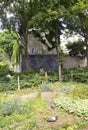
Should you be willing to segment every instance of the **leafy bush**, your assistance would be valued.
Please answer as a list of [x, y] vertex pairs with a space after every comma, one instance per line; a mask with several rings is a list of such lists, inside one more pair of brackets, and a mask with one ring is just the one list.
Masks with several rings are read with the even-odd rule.
[[9, 72], [10, 74], [10, 70], [8, 64], [0, 64], [0, 77], [2, 77], [8, 74]]
[[15, 79], [11, 79], [8, 85], [7, 90], [16, 90], [17, 88], [17, 80]]
[[45, 81], [43, 83], [42, 81], [42, 85], [41, 83], [39, 87], [42, 91], [52, 91], [54, 86], [53, 85], [51, 82]]
[[61, 92], [67, 93], [72, 92], [75, 88], [75, 86], [69, 85], [70, 86], [65, 85], [67, 86], [62, 86], [60, 89]]
[[[45, 81], [45, 78], [43, 74], [41, 73], [35, 72], [34, 74], [34, 71], [32, 75], [32, 73], [27, 73], [29, 72], [25, 73], [24, 72], [19, 74], [20, 80], [20, 84], [21, 88], [25, 88], [38, 87], [39, 85], [40, 84], [41, 84], [44, 79]], [[1, 78], [0, 85], [0, 91], [3, 91], [6, 90], [4, 91], [9, 90], [16, 90], [17, 88], [17, 78], [18, 74], [14, 74], [12, 77], [12, 79], [8, 79], [6, 76]]]
[[77, 82], [88, 83], [88, 67], [84, 67], [86, 68], [68, 68], [63, 70], [63, 81], [69, 81], [69, 78], [71, 81], [71, 73], [73, 73], [73, 76], [72, 80]]
[[11, 99], [13, 100], [9, 100], [5, 102], [2, 104], [2, 108], [1, 111], [4, 116], [14, 114], [12, 113], [18, 112], [16, 113], [21, 113], [24, 109], [24, 105], [22, 105], [21, 101], [18, 99]]
[[[25, 88], [38, 87], [39, 85], [40, 84], [41, 84], [44, 79], [45, 81], [45, 77], [40, 75], [39, 73], [35, 74], [31, 74], [30, 76], [30, 74], [26, 76], [25, 75], [21, 76], [21, 82], [20, 80], [21, 86], [21, 88]], [[23, 77], [24, 77], [24, 78], [23, 79]]]
[[73, 79], [73, 80], [77, 82], [88, 83], [88, 72], [86, 73], [78, 73], [74, 74]]
[[7, 84], [4, 84], [0, 83], [0, 91], [5, 91], [6, 90], [6, 86], [5, 85]]
[[17, 81], [13, 79], [9, 81], [1, 81], [0, 86], [0, 91], [4, 91], [15, 90], [17, 89]]

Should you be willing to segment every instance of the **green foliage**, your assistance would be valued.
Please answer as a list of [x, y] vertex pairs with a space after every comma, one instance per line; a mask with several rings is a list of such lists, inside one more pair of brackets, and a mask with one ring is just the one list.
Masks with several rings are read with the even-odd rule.
[[45, 81], [45, 79], [44, 75], [35, 71], [34, 72], [32, 71], [34, 73], [29, 72], [29, 73], [22, 74], [20, 75], [21, 83], [21, 88], [30, 87], [28, 88], [33, 87], [38, 87], [39, 85], [40, 84], [41, 84], [44, 79]]
[[88, 72], [84, 73], [78, 73], [74, 75], [74, 81], [85, 83], [88, 83]]
[[[25, 88], [29, 88], [33, 87], [38, 88], [39, 86], [42, 82], [43, 81], [45, 80], [45, 77], [43, 73], [39, 73], [33, 70], [31, 70], [28, 72], [20, 73], [19, 75], [20, 79], [20, 83], [21, 89]], [[10, 79], [6, 78], [6, 76], [2, 78], [2, 81], [0, 85], [0, 89], [1, 91], [6, 90], [16, 90], [17, 88], [17, 78], [18, 74], [13, 74], [12, 78]], [[9, 82], [6, 82], [7, 81]]]
[[[26, 0], [22, 1], [20, 0], [16, 0], [14, 1], [10, 1], [10, 5], [9, 3], [8, 7], [5, 8], [5, 12], [4, 10], [1, 18], [2, 24], [2, 25], [4, 29], [14, 30], [19, 37], [21, 43], [20, 46], [24, 51], [25, 58], [27, 62], [26, 63], [26, 69], [29, 69], [28, 64], [28, 48], [27, 50], [28, 44], [28, 40], [29, 30], [28, 23], [30, 20], [33, 14], [34, 8], [33, 9], [33, 4], [31, 4], [35, 1], [26, 1], [28, 0], [24, 1]], [[17, 56], [20, 53], [17, 51], [18, 54], [16, 54], [17, 59], [16, 63], [17, 62], [19, 61], [19, 56]], [[6, 16], [8, 15], [7, 12], [10, 12], [8, 13], [12, 15], [9, 15], [9, 17]], [[12, 6], [13, 4], [13, 8]], [[17, 47], [16, 49], [18, 49]]]
[[68, 93], [72, 92], [75, 88], [75, 86], [71, 85], [67, 85], [69, 86], [66, 85], [64, 86], [63, 86], [60, 88], [60, 92], [67, 93]]
[[17, 80], [13, 78], [14, 79], [11, 79], [9, 83], [7, 88], [6, 89], [7, 91], [12, 90], [16, 90], [18, 86], [17, 85]]
[[4, 116], [8, 116], [14, 113], [22, 113], [24, 109], [24, 107], [19, 99], [10, 99], [12, 100], [8, 100], [2, 104], [2, 107], [1, 111]]
[[54, 87], [52, 83], [47, 81], [43, 81], [45, 82], [41, 82], [43, 83], [39, 85], [39, 88], [43, 91], [53, 91], [53, 87]]
[[[66, 122], [63, 126], [62, 128], [61, 126], [59, 130], [83, 130], [83, 126], [84, 127], [86, 123], [83, 121], [79, 121], [75, 124], [70, 123], [72, 122]], [[56, 128], [56, 130], [57, 130], [57, 129]]]
[[[70, 8], [69, 13], [70, 13], [67, 24], [69, 29], [74, 32], [75, 32], [83, 37], [84, 37], [86, 46], [86, 51], [87, 61], [88, 61], [88, 46], [87, 45], [88, 39], [87, 34], [88, 36], [88, 9], [87, 11], [88, 7], [88, 2], [87, 0], [85, 5], [85, 0], [77, 0], [79, 1], [75, 1], [75, 2]], [[87, 66], [88, 66], [88, 62], [87, 62]]]
[[88, 117], [88, 99], [83, 99], [85, 100], [81, 99], [73, 99], [70, 97], [68, 97], [64, 95], [60, 95], [58, 98], [58, 99], [55, 100], [55, 104], [56, 103], [58, 107], [62, 108], [70, 113], [74, 113], [76, 115], [83, 117]]
[[86, 84], [74, 82], [64, 82], [58, 83], [60, 82], [55, 82], [54, 85], [56, 89], [57, 90], [61, 92], [59, 93], [63, 93], [71, 97], [75, 98], [79, 97], [77, 98], [84, 99], [88, 99], [88, 85]]
[[8, 54], [9, 57], [11, 58], [13, 50], [13, 46], [15, 39], [14, 34], [13, 34], [7, 30], [8, 31], [4, 31], [0, 33], [0, 46], [4, 51], [7, 55]]
[[80, 84], [75, 84], [75, 87], [73, 91], [69, 93], [69, 95], [75, 98], [76, 97], [78, 97], [82, 99], [88, 99], [88, 86], [86, 84], [82, 84], [78, 83]]
[[[38, 72], [34, 70], [30, 70], [29, 72], [25, 72], [19, 73], [20, 81], [21, 90], [23, 88], [29, 88], [33, 87], [37, 88], [42, 84], [44, 86], [48, 86], [48, 84], [47, 85], [46, 81], [47, 80], [49, 81], [48, 83], [53, 83], [57, 81], [58, 81], [58, 72], [54, 70], [50, 70], [47, 72], [47, 76], [48, 74], [47, 78], [48, 79], [46, 79], [45, 74], [44, 72]], [[17, 78], [18, 74], [13, 74], [13, 73], [9, 71], [8, 67], [4, 66], [5, 67], [0, 67], [4, 69], [0, 69], [0, 91], [11, 90], [16, 90], [17, 88]], [[88, 81], [88, 68], [72, 68], [70, 69], [64, 69], [63, 72], [63, 81], [69, 82], [67, 81], [72, 80], [70, 81], [74, 80], [73, 81], [77, 82], [81, 83], [79, 82], [86, 83], [87, 85]], [[68, 85], [70, 84], [66, 85], [66, 88], [64, 85], [61, 89], [61, 91], [65, 92], [69, 92], [73, 91], [74, 87], [74, 85]], [[6, 77], [7, 74], [11, 74], [12, 76], [12, 78], [10, 79]], [[71, 76], [71, 72], [73, 72], [73, 79]], [[87, 96], [86, 90], [84, 88], [86, 95]], [[46, 85], [44, 85], [45, 83]]]
[[[5, 92], [0, 93], [0, 129], [10, 130], [11, 129], [16, 130], [14, 129], [21, 130], [42, 130], [40, 129], [45, 130], [83, 130], [84, 126], [88, 123], [84, 118], [88, 119], [88, 116], [86, 116], [88, 111], [88, 103], [87, 99], [82, 100], [84, 99], [74, 98], [74, 99], [70, 97], [69, 96], [67, 92], [72, 93], [76, 87], [78, 87], [82, 88], [78, 85], [82, 85], [82, 84], [70, 83], [57, 82], [54, 85], [59, 85], [55, 87], [55, 91], [56, 92], [51, 94], [55, 94], [57, 91], [59, 98], [57, 98], [57, 94], [52, 96], [56, 96], [56, 106], [59, 106], [63, 107], [63, 109], [70, 112], [78, 115], [82, 117], [84, 117], [82, 121], [82, 118], [76, 118], [79, 120], [74, 122], [74, 117], [68, 114], [64, 113], [65, 112], [61, 109], [58, 110], [58, 107], [57, 108], [56, 112], [59, 114], [57, 122], [59, 123], [59, 119], [61, 119], [63, 124], [59, 126], [57, 125], [53, 126], [49, 125], [46, 121], [47, 119], [47, 118], [52, 116], [52, 114], [54, 114], [49, 106], [49, 102], [51, 98], [49, 100], [39, 97], [28, 99], [27, 99], [24, 101], [21, 100], [21, 101], [17, 98], [13, 98], [14, 96], [17, 97], [21, 98], [25, 93], [27, 90], [27, 94], [29, 94], [29, 89], [22, 90], [18, 92], [17, 91], [15, 92], [12, 91], [8, 92], [5, 93]], [[62, 89], [64, 90], [66, 84], [67, 87], [66, 94], [62, 95], [63, 93], [60, 94], [60, 88], [64, 88]], [[65, 119], [71, 120], [71, 122], [69, 121], [63, 120], [63, 116]], [[37, 92], [40, 90], [38, 89], [35, 91]], [[83, 84], [86, 88], [87, 85]], [[73, 90], [70, 89], [71, 86]], [[65, 117], [65, 115], [67, 115], [66, 119]], [[7, 112], [9, 113], [11, 114], [7, 114]], [[47, 123], [46, 124], [45, 126], [45, 122]], [[29, 74], [27, 75], [26, 73], [27, 77]], [[65, 91], [61, 91], [64, 92], [65, 92]], [[69, 88], [68, 86], [69, 84]], [[71, 94], [70, 96], [72, 96]], [[73, 111], [74, 109], [74, 113]], [[83, 92], [83, 89], [82, 90]], [[70, 90], [72, 91], [69, 91]], [[65, 105], [62, 105], [63, 104]], [[70, 118], [71, 117], [73, 118]]]
[[68, 42], [68, 44], [66, 46], [69, 51], [69, 55], [72, 56], [82, 56], [86, 55], [86, 50], [83, 48], [86, 46], [84, 42], [85, 41], [80, 40], [78, 41], [72, 42]]
[[[88, 67], [82, 68], [80, 66], [79, 68], [68, 68], [63, 70], [63, 81], [69, 81], [69, 80], [72, 80], [76, 82], [88, 83]], [[72, 76], [72, 77], [71, 77]], [[72, 78], [72, 79], [71, 79]]]
[[9, 73], [10, 71], [8, 63], [4, 62], [0, 62], [0, 77], [2, 77]]
[[19, 43], [16, 42], [18, 41], [15, 41], [13, 47], [13, 48], [12, 61], [14, 65], [19, 65], [20, 63], [20, 59], [21, 49]]

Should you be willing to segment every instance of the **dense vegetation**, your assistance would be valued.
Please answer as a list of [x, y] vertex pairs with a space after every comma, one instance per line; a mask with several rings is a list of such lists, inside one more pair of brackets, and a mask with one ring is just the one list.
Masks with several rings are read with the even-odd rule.
[[[42, 0], [13, 0], [15, 1], [7, 0], [0, 0], [0, 27], [6, 31], [0, 32], [0, 130], [88, 130], [88, 67], [82, 68], [80, 66], [77, 68], [71, 68], [63, 69], [61, 74], [62, 57], [62, 53], [60, 44], [62, 43], [60, 38], [62, 34], [68, 35], [75, 33], [80, 34], [85, 41], [80, 41], [68, 44], [69, 53], [71, 56], [86, 55], [87, 59], [87, 67], [88, 65], [88, 1], [84, 0], [71, 1], [67, 0], [52, 0], [54, 1], [46, 0], [48, 1]], [[30, 33], [42, 42], [46, 46], [48, 50], [56, 49], [57, 55], [59, 59], [58, 64], [59, 71], [55, 70], [39, 71], [29, 69], [30, 67], [28, 59], [28, 47], [29, 37], [28, 39]], [[16, 73], [13, 72], [13, 66], [19, 64], [20, 58], [20, 53], [24, 51], [26, 67], [27, 71], [26, 72]], [[53, 116], [57, 117], [55, 123], [48, 122]], [[59, 82], [58, 82], [58, 71], [59, 73]], [[51, 107], [52, 103], [54, 105], [53, 108]], [[20, 89], [17, 88], [20, 84]], [[86, 53], [85, 50], [85, 45], [86, 47]], [[17, 82], [19, 78], [19, 83]]]
[[[64, 82], [58, 82], [58, 73], [54, 71], [49, 71], [47, 72], [47, 76], [45, 76], [45, 72], [40, 72], [33, 70], [28, 71], [30, 72], [23, 72], [19, 74], [20, 78], [20, 82], [21, 90], [17, 91], [18, 86], [17, 83], [17, 78], [18, 74], [14, 73], [9, 70], [8, 66], [1, 66], [0, 73], [0, 92], [1, 90], [0, 97], [0, 120], [1, 120], [0, 124], [0, 128], [1, 130], [5, 129], [9, 130], [10, 129], [16, 130], [14, 129], [21, 130], [27, 129], [36, 130], [40, 129], [43, 130], [82, 130], [87, 125], [88, 121], [88, 77], [88, 68], [79, 68], [67, 69], [63, 70], [63, 78]], [[62, 121], [64, 122], [60, 125], [56, 125], [52, 128], [51, 123], [47, 125], [47, 119], [51, 117], [54, 111], [54, 115], [55, 115], [59, 116], [56, 122], [57, 124], [62, 120], [63, 120], [63, 116], [68, 115], [64, 118], [67, 118], [67, 121]], [[52, 110], [49, 105], [50, 102], [54, 102], [57, 110]], [[77, 120], [78, 121], [74, 122], [70, 120], [68, 122], [69, 116], [73, 116], [70, 118], [74, 119], [76, 115], [77, 116]], [[41, 97], [45, 94], [47, 94], [47, 96], [43, 97]], [[30, 97], [30, 95], [35, 95], [34, 97]], [[48, 95], [50, 94], [48, 93], [52, 94], [52, 97]], [[10, 73], [11, 77], [7, 75]], [[87, 77], [85, 79], [85, 73]], [[72, 77], [72, 73], [73, 71], [73, 75]], [[74, 77], [77, 76], [79, 77]], [[74, 82], [71, 81], [73, 80]]]
[[[30, 88], [22, 89], [19, 91], [12, 91], [4, 92], [0, 93], [0, 121], [1, 119], [0, 125], [0, 129], [7, 129], [7, 130], [11, 129], [16, 130], [14, 129], [21, 130], [27, 129], [36, 130], [40, 129], [43, 130], [83, 130], [83, 129], [88, 122], [88, 87], [86, 84], [67, 82], [68, 83], [53, 82], [52, 84], [48, 81], [43, 82], [42, 83], [40, 87], [36, 89], [37, 88]], [[49, 125], [46, 120], [52, 116], [52, 114], [54, 114], [58, 116], [58, 118], [56, 122], [58, 122], [57, 124], [63, 120], [63, 116], [65, 120], [66, 117], [67, 119], [67, 121], [63, 121], [64, 122], [60, 125], [59, 126], [57, 125], [52, 126], [51, 123]], [[54, 102], [57, 110], [52, 110], [49, 105], [49, 102]], [[45, 92], [48, 94], [50, 94], [46, 92], [50, 92], [52, 94], [53, 98], [53, 100], [50, 96], [49, 99], [46, 97], [50, 95], [45, 96], [45, 98], [41, 96], [43, 96], [44, 92]], [[77, 118], [74, 123], [70, 120], [68, 120], [71, 115], [73, 116], [70, 118], [75, 118], [73, 117], [77, 116]], [[26, 96], [30, 95], [30, 94], [34, 95], [32, 94], [36, 93], [38, 94], [34, 97], [36, 98], [30, 97], [26, 98]], [[65, 117], [66, 113], [68, 115]], [[47, 86], [46, 83], [47, 82]], [[70, 116], [69, 114], [70, 112]], [[46, 126], [45, 124], [46, 122]]]
[[[20, 79], [21, 90], [23, 88], [30, 88], [34, 87], [38, 88], [42, 83], [43, 86], [43, 82], [47, 80], [53, 83], [57, 81], [58, 81], [58, 75], [57, 71], [52, 70], [48, 70], [47, 73], [47, 79], [45, 76], [45, 72], [41, 72], [31, 69], [33, 70], [28, 71], [30, 72], [25, 72], [19, 73]], [[7, 90], [16, 90], [17, 88], [17, 78], [18, 74], [14, 73], [11, 71], [9, 69], [8, 65], [2, 66], [1, 64], [0, 71], [0, 91]], [[88, 84], [88, 69], [87, 67], [85, 68], [77, 68], [63, 69], [63, 75], [62, 73], [63, 81], [65, 82], [72, 81], [80, 83], [80, 82], [83, 83]], [[11, 74], [11, 78], [10, 78], [6, 75]]]

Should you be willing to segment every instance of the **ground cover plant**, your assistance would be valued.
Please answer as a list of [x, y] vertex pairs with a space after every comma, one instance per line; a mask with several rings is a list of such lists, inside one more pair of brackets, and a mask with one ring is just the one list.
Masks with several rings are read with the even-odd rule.
[[[47, 77], [45, 76], [45, 72], [40, 72], [33, 70], [29, 72], [24, 72], [19, 74], [20, 78], [20, 85], [21, 87], [19, 91], [17, 89], [17, 78], [18, 74], [15, 74], [11, 73], [11, 79], [10, 79], [4, 75], [1, 79], [5, 81], [4, 83], [0, 82], [0, 92], [1, 90], [0, 97], [0, 130], [5, 130], [3, 129], [10, 130], [61, 130], [87, 130], [88, 128], [88, 124], [87, 126], [88, 120], [88, 86], [87, 82], [83, 83], [81, 83], [87, 78], [81, 77], [82, 80], [80, 80], [80, 74], [78, 78], [79, 82], [77, 79], [75, 80], [75, 74], [72, 78], [71, 76], [71, 71], [79, 73], [85, 74], [88, 76], [86, 67], [85, 69], [81, 68], [77, 69], [75, 68], [73, 69], [65, 69], [63, 72], [64, 75], [66, 80], [65, 81], [63, 76], [63, 78], [64, 82], [58, 82], [58, 75], [56, 71], [51, 71], [51, 70], [47, 72]], [[58, 117], [56, 121], [56, 122], [51, 123], [47, 122], [47, 119], [53, 117], [51, 116], [56, 116]], [[55, 103], [55, 109], [52, 109], [50, 106], [51, 103]], [[73, 78], [73, 81], [70, 79]], [[69, 74], [69, 76], [66, 75]], [[74, 81], [78, 82], [72, 82]], [[66, 82], [69, 81], [71, 82]]]
[[[26, 88], [19, 90], [21, 91], [14, 90], [16, 91], [8, 91], [0, 93], [0, 130], [6, 129], [7, 130], [32, 130], [87, 130], [88, 116], [88, 103], [87, 90], [88, 88], [86, 84], [81, 84], [70, 82], [67, 83], [63, 82], [55, 82], [53, 83], [53, 87], [52, 91], [48, 89], [48, 91], [42, 91], [42, 89], [40, 88]], [[57, 121], [52, 123], [47, 122], [47, 119], [53, 117], [51, 116], [57, 115], [58, 117]], [[55, 109], [51, 109], [50, 104], [55, 101], [56, 105], [55, 104]], [[85, 86], [87, 92], [86, 93], [86, 97], [84, 93], [83, 94], [84, 89], [82, 89]], [[83, 90], [80, 93], [78, 88], [79, 88]], [[74, 91], [78, 91], [78, 94], [74, 92]], [[80, 95], [83, 93], [82, 98]], [[44, 85], [44, 90], [46, 90], [46, 89]], [[50, 85], [49, 83], [49, 87], [50, 89]], [[50, 81], [46, 81], [49, 82], [50, 84]]]
[[62, 108], [70, 113], [72, 113], [79, 116], [87, 118], [85, 117], [88, 117], [88, 99], [73, 99], [70, 97], [68, 97], [64, 95], [60, 95], [55, 101], [55, 102], [57, 105], [58, 106], [61, 108]]

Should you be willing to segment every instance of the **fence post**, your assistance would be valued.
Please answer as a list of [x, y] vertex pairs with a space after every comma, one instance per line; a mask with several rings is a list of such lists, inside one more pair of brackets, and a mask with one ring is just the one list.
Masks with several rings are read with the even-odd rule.
[[20, 79], [18, 74], [17, 80], [18, 86], [18, 90], [20, 90]]
[[46, 71], [45, 74], [45, 79], [48, 80], [48, 75]]
[[71, 81], [73, 81], [73, 70], [71, 70]]

